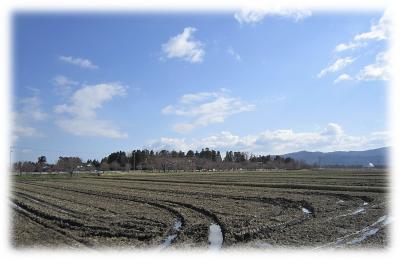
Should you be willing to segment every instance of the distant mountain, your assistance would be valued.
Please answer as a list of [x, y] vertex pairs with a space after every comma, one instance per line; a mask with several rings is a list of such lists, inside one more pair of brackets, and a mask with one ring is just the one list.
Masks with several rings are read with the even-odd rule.
[[309, 164], [315, 164], [323, 166], [331, 166], [335, 165], [340, 166], [371, 166], [371, 163], [376, 166], [388, 166], [388, 159], [389, 147], [381, 148], [363, 151], [341, 151], [322, 153], [324, 152], [313, 152], [303, 151], [285, 154], [284, 157], [290, 157], [299, 160], [303, 161]]

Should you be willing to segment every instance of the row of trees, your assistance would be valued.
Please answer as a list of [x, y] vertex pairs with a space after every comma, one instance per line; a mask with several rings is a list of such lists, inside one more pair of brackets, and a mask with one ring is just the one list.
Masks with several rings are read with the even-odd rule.
[[220, 151], [211, 150], [206, 148], [199, 151], [194, 151], [190, 150], [186, 152], [180, 151], [170, 151], [166, 150], [156, 151], [144, 149], [145, 150], [134, 150], [128, 153], [122, 151], [114, 152], [98, 161], [95, 159], [84, 162], [79, 157], [59, 157], [58, 161], [54, 164], [48, 164], [45, 156], [39, 157], [36, 163], [32, 162], [18, 162], [14, 164], [15, 171], [23, 172], [60, 171], [66, 172], [83, 171], [119, 171], [123, 170], [128, 171], [133, 170], [156, 171], [160, 172], [179, 171], [207, 171], [236, 170], [245, 169], [249, 170], [264, 169], [299, 169], [309, 167], [306, 164], [287, 157], [267, 155], [268, 156], [257, 156], [242, 152], [227, 151], [223, 160]]
[[47, 163], [47, 158], [44, 156], [40, 156], [36, 163], [31, 161], [17, 162], [13, 164], [13, 170], [16, 172], [53, 172], [58, 171], [69, 172], [71, 173], [77, 170], [83, 169], [88, 170], [92, 170], [96, 169], [96, 167], [86, 164], [78, 157], [59, 157], [58, 161], [54, 164]]

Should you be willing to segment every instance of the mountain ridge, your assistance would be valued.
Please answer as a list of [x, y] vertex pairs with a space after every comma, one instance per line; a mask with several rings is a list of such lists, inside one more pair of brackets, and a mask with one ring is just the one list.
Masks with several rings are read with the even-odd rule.
[[290, 153], [284, 154], [283, 157], [290, 157], [297, 160], [303, 161], [308, 164], [314, 164], [322, 166], [362, 166], [369, 167], [373, 165], [376, 166], [388, 166], [388, 155], [390, 147], [382, 147], [373, 149], [358, 151], [345, 151], [323, 152], [315, 151], [317, 152], [304, 151], [306, 150]]

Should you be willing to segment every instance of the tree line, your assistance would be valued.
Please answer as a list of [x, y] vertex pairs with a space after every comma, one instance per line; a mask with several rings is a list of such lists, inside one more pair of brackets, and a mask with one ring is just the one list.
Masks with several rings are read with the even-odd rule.
[[36, 162], [27, 161], [14, 163], [13, 170], [17, 172], [67, 172], [72, 173], [76, 171], [94, 171], [98, 172], [105, 171], [125, 171], [138, 170], [156, 172], [198, 171], [256, 170], [269, 169], [286, 169], [291, 170], [296, 169], [309, 168], [307, 164], [290, 158], [277, 155], [253, 155], [246, 152], [234, 151], [226, 151], [224, 158], [222, 158], [220, 151], [213, 150], [206, 148], [199, 151], [188, 150], [187, 152], [171, 150], [173, 151], [165, 150], [155, 151], [146, 149], [140, 150], [134, 150], [130, 152], [118, 151], [110, 154], [99, 161], [95, 159], [90, 159], [86, 161], [82, 161], [79, 157], [59, 157], [55, 164], [48, 163], [45, 156], [40, 156]]

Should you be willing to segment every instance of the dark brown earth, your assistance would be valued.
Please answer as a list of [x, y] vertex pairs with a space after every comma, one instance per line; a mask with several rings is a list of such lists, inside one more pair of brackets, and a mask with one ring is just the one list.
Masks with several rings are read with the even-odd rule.
[[[220, 226], [223, 239], [222, 248], [242, 247], [261, 248], [280, 248], [284, 247], [307, 248], [385, 248], [388, 243], [388, 230], [390, 218], [387, 212], [387, 195], [388, 177], [385, 171], [363, 169], [359, 170], [318, 170], [267, 172], [191, 173], [154, 173], [106, 174], [99, 176], [84, 174], [74, 177], [49, 175], [35, 176], [16, 176], [12, 182], [11, 211], [12, 228], [11, 239], [13, 246], [20, 248], [32, 247], [103, 248], [127, 247], [144, 248], [161, 248], [168, 236], [175, 236], [166, 247], [177, 248], [203, 248], [209, 246], [209, 230], [212, 223]], [[173, 227], [178, 221], [182, 226]]]

